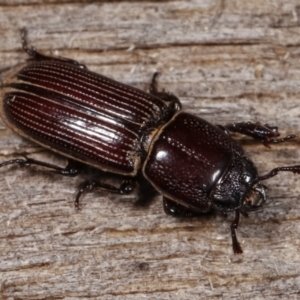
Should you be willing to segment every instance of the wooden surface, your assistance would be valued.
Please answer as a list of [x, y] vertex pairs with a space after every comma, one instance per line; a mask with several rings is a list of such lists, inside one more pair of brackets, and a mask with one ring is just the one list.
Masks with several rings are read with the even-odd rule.
[[[232, 252], [229, 228], [233, 215], [229, 214], [227, 220], [218, 214], [198, 219], [175, 219], [164, 214], [160, 195], [146, 206], [136, 205], [137, 195], [119, 196], [103, 194], [86, 194], [82, 200], [83, 208], [79, 213], [74, 210], [74, 198], [78, 185], [84, 178], [64, 178], [44, 172], [35, 172], [26, 168], [8, 167], [0, 170], [0, 299], [208, 299], [299, 299], [300, 282], [300, 175], [282, 174], [268, 181], [268, 202], [265, 209], [241, 219], [238, 235], [244, 249], [244, 255], [235, 256]], [[41, 51], [75, 59], [86, 64], [90, 69], [144, 90], [148, 88], [153, 71], [160, 71], [159, 86], [178, 95], [186, 111], [199, 115], [214, 123], [223, 124], [235, 121], [259, 121], [279, 126], [283, 134], [295, 133], [300, 135], [300, 0], [249, 0], [133, 1], [82, 1], [0, 0], [0, 75], [2, 79], [10, 68], [25, 60], [27, 55], [21, 51], [19, 29], [25, 26], [28, 30], [30, 42]], [[254, 160], [262, 175], [275, 166], [300, 164], [299, 139], [268, 149], [246, 137], [237, 136], [243, 144], [249, 157]], [[0, 122], [0, 161], [26, 153], [50, 161], [64, 162], [15, 135]]]

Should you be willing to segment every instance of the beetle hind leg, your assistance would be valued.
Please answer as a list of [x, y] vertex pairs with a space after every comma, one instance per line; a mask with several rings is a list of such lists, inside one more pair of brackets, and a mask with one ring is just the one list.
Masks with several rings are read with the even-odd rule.
[[0, 168], [5, 166], [10, 165], [16, 164], [22, 167], [27, 166], [38, 166], [43, 167], [55, 173], [62, 174], [60, 175], [67, 176], [74, 176], [78, 175], [81, 169], [81, 164], [75, 161], [71, 160], [69, 160], [68, 165], [65, 167], [59, 167], [55, 165], [48, 163], [40, 161], [24, 156], [24, 158], [20, 158], [8, 160], [1, 163], [0, 164]]
[[26, 28], [22, 28], [21, 31], [21, 41], [23, 50], [30, 56], [34, 58], [39, 60], [45, 56], [41, 54], [32, 46], [28, 46], [27, 37], [27, 32]]
[[41, 53], [36, 50], [33, 46], [29, 46], [27, 40], [27, 32], [26, 28], [22, 28], [21, 31], [21, 37], [22, 47], [25, 52], [33, 59], [39, 61], [45, 60], [58, 61], [64, 63], [68, 63], [83, 69], [84, 69], [88, 68], [85, 65], [80, 63], [75, 60], [69, 59], [70, 58], [58, 57], [48, 56]]
[[96, 189], [102, 191], [106, 191], [111, 193], [120, 194], [129, 194], [135, 189], [136, 185], [136, 184], [135, 180], [130, 179], [126, 179], [121, 183], [119, 187], [108, 184], [102, 182], [91, 180], [93, 181], [88, 181], [84, 182], [82, 186], [79, 190], [76, 196], [75, 201], [75, 207], [78, 211], [80, 208], [80, 197], [81, 197], [83, 193], [90, 192], [94, 191]]

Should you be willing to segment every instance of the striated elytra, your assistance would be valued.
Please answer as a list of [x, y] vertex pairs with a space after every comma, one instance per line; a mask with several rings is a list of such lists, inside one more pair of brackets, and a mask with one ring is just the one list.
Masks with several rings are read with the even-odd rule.
[[156, 89], [154, 73], [149, 94], [90, 71], [83, 65], [69, 59], [46, 56], [27, 46], [24, 29], [22, 35], [23, 48], [31, 57], [27, 62], [16, 69], [2, 82], [0, 92], [2, 120], [14, 131], [28, 139], [69, 159], [69, 164], [63, 168], [26, 157], [2, 162], [0, 167], [12, 164], [41, 166], [66, 176], [78, 175], [82, 164], [107, 172], [124, 176], [124, 181], [117, 187], [97, 180], [89, 181], [79, 191], [76, 198], [77, 208], [80, 196], [84, 191], [98, 189], [121, 194], [130, 193], [135, 187], [138, 174], [142, 174], [163, 197], [163, 204], [165, 212], [174, 216], [195, 216], [215, 209], [225, 213], [235, 211], [235, 218], [231, 225], [231, 233], [234, 253], [243, 253], [236, 236], [240, 213], [247, 215], [248, 211], [256, 210], [262, 207], [266, 199], [265, 186], [260, 182], [276, 175], [281, 171], [300, 173], [300, 165], [276, 168], [263, 176], [259, 176], [254, 163], [244, 155], [243, 149], [230, 135], [230, 131], [247, 135], [259, 140], [266, 145], [284, 142], [296, 136], [292, 135], [279, 139], [278, 127], [247, 122], [215, 126], [196, 116], [181, 111], [181, 105], [179, 99], [173, 95]]

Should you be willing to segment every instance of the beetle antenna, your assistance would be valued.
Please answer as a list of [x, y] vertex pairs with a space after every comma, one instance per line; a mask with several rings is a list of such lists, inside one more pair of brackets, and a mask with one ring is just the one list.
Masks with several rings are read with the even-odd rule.
[[257, 181], [262, 181], [270, 178], [275, 176], [280, 172], [292, 172], [296, 174], [300, 174], [300, 165], [294, 165], [296, 166], [292, 166], [280, 167], [272, 169], [270, 172], [265, 175], [261, 176], [258, 177]]

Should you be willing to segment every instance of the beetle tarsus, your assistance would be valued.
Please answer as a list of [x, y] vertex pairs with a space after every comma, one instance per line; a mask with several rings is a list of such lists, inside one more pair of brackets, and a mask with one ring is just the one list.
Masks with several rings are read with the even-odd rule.
[[22, 28], [21, 31], [21, 41], [23, 50], [30, 56], [34, 57], [35, 58], [37, 53], [38, 53], [35, 49], [34, 47], [30, 46], [30, 47], [28, 46], [27, 37], [27, 32], [26, 28]]
[[136, 186], [136, 182], [134, 180], [130, 179], [126, 179], [121, 183], [119, 187], [114, 186], [112, 185], [97, 181], [88, 181], [84, 182], [82, 186], [77, 193], [75, 200], [75, 208], [80, 211], [80, 197], [81, 197], [83, 193], [90, 192], [94, 191], [96, 189], [100, 191], [104, 191], [117, 194], [129, 194], [134, 190]]
[[248, 212], [244, 211], [245, 210], [240, 210], [240, 212], [244, 217], [248, 218], [249, 216]]
[[149, 93], [152, 94], [158, 93], [157, 87], [156, 84], [157, 75], [158, 77], [160, 73], [158, 72], [154, 72], [152, 78], [149, 90]]
[[79, 174], [80, 170], [78, 167], [78, 163], [77, 162], [69, 161], [68, 165], [64, 168], [59, 167], [55, 165], [40, 161], [24, 156], [24, 158], [20, 158], [8, 160], [1, 163], [0, 164], [0, 168], [8, 165], [17, 164], [21, 167], [28, 166], [32, 166], [32, 165], [44, 167], [56, 173], [66, 176], [71, 176], [69, 177], [75, 176]]
[[28, 46], [27, 37], [27, 32], [26, 28], [22, 28], [21, 31], [21, 35], [22, 47], [25, 52], [35, 60], [40, 61], [44, 60], [48, 60], [59, 61], [65, 63], [69, 63], [83, 69], [84, 69], [88, 68], [83, 64], [80, 63], [75, 60], [69, 59], [70, 58], [58, 57], [49, 56], [39, 53], [34, 47], [30, 46]]
[[265, 146], [269, 148], [270, 147], [269, 144], [277, 144], [282, 143], [288, 140], [293, 139], [297, 136], [293, 134], [289, 135], [285, 137], [278, 139], [272, 139], [274, 138], [262, 140], [262, 142]]
[[234, 132], [246, 135], [258, 140], [260, 140], [263, 144], [265, 146], [269, 148], [269, 144], [275, 144], [282, 143], [288, 140], [295, 138], [295, 135], [293, 134], [287, 136], [279, 139], [275, 138], [279, 136], [278, 127], [276, 126], [271, 126], [267, 124], [261, 125], [263, 124], [257, 123], [245, 122], [241, 122], [239, 123], [233, 123], [225, 125], [224, 128], [232, 132]]
[[157, 72], [155, 72], [152, 77], [151, 84], [150, 83], [149, 93], [161, 99], [166, 102], [168, 102], [171, 104], [169, 105], [171, 108], [172, 106], [175, 111], [179, 111], [182, 107], [182, 106], [179, 99], [174, 95], [170, 93], [164, 91], [158, 91], [156, 84], [157, 75], [158, 77], [159, 73]]
[[242, 246], [241, 248], [240, 244], [237, 239], [236, 233], [236, 229], [237, 229], [239, 224], [240, 210], [236, 210], [235, 213], [235, 217], [232, 223], [230, 228], [231, 228], [232, 243], [233, 249], [234, 254], [241, 254], [243, 253]]
[[265, 175], [259, 176], [257, 180], [258, 181], [262, 181], [270, 178], [275, 176], [280, 172], [292, 172], [296, 174], [300, 174], [300, 165], [296, 165], [294, 166], [290, 166], [278, 167], [273, 169], [268, 173]]
[[40, 53], [32, 46], [28, 46], [27, 36], [27, 32], [26, 28], [22, 28], [21, 31], [21, 35], [22, 47], [25, 52], [35, 60], [45, 60], [54, 59], [52, 58], [44, 55]]

